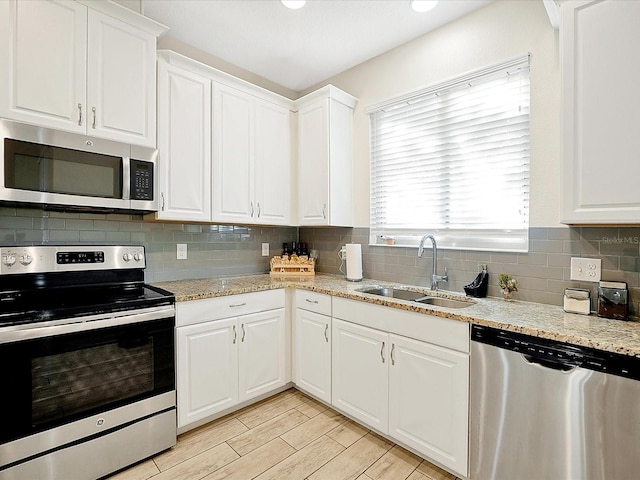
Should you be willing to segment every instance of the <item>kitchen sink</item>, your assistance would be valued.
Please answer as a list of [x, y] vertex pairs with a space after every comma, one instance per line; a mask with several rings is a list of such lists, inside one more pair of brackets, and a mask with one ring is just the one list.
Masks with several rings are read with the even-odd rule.
[[400, 289], [390, 288], [376, 287], [374, 288], [366, 288], [359, 290], [361, 293], [365, 293], [375, 295], [393, 298], [403, 300], [416, 301], [419, 299], [425, 298], [425, 294], [423, 293]]
[[425, 295], [424, 293], [388, 287], [371, 287], [369, 288], [364, 288], [359, 290], [359, 292], [368, 294], [375, 295], [402, 300], [413, 301], [423, 304], [449, 308], [463, 308], [468, 307], [474, 304], [474, 302], [463, 300], [458, 300], [449, 298], [432, 296]]
[[463, 300], [457, 300], [448, 298], [440, 297], [425, 297], [414, 300], [417, 302], [424, 304], [450, 308], [465, 308], [473, 305], [474, 303], [469, 301]]

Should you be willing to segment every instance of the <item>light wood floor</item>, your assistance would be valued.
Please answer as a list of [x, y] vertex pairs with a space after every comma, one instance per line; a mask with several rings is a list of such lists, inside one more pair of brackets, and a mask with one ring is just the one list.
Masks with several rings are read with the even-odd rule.
[[347, 418], [296, 390], [291, 389], [179, 436], [177, 446], [116, 475], [108, 480], [216, 480], [220, 479], [231, 480], [339, 480], [343, 479], [366, 480], [453, 480], [457, 478], [360, 426]]

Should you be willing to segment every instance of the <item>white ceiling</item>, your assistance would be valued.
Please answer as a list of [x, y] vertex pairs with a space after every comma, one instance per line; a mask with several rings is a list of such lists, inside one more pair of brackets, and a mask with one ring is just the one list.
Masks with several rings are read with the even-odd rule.
[[301, 10], [291, 10], [282, 6], [279, 0], [141, 0], [142, 14], [171, 27], [167, 35], [290, 89], [298, 92], [411, 40], [484, 6], [494, 0], [441, 0], [431, 12], [417, 13], [411, 9], [409, 0], [309, 0]]

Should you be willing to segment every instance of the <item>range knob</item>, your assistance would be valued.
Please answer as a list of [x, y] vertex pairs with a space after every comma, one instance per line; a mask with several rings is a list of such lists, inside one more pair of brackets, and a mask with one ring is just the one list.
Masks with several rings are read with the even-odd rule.
[[141, 253], [135, 253], [134, 255], [134, 259], [137, 261], [142, 261], [144, 257], [145, 256]]
[[13, 266], [16, 262], [16, 255], [10, 254], [8, 255], [3, 256], [3, 263], [7, 266]]
[[132, 258], [132, 255], [129, 253], [124, 253], [123, 255], [123, 259], [125, 262], [129, 262]]
[[28, 254], [25, 254], [20, 257], [20, 260], [19, 260], [22, 265], [26, 266], [32, 263], [33, 259], [33, 257], [32, 256]]

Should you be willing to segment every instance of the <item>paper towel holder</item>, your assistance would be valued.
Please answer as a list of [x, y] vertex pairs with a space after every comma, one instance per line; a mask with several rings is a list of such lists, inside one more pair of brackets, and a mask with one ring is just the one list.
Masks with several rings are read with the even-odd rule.
[[341, 260], [341, 264], [339, 268], [340, 272], [345, 275], [346, 280], [354, 282], [362, 281], [363, 278], [361, 244], [350, 243], [343, 246], [338, 252], [338, 256]]

